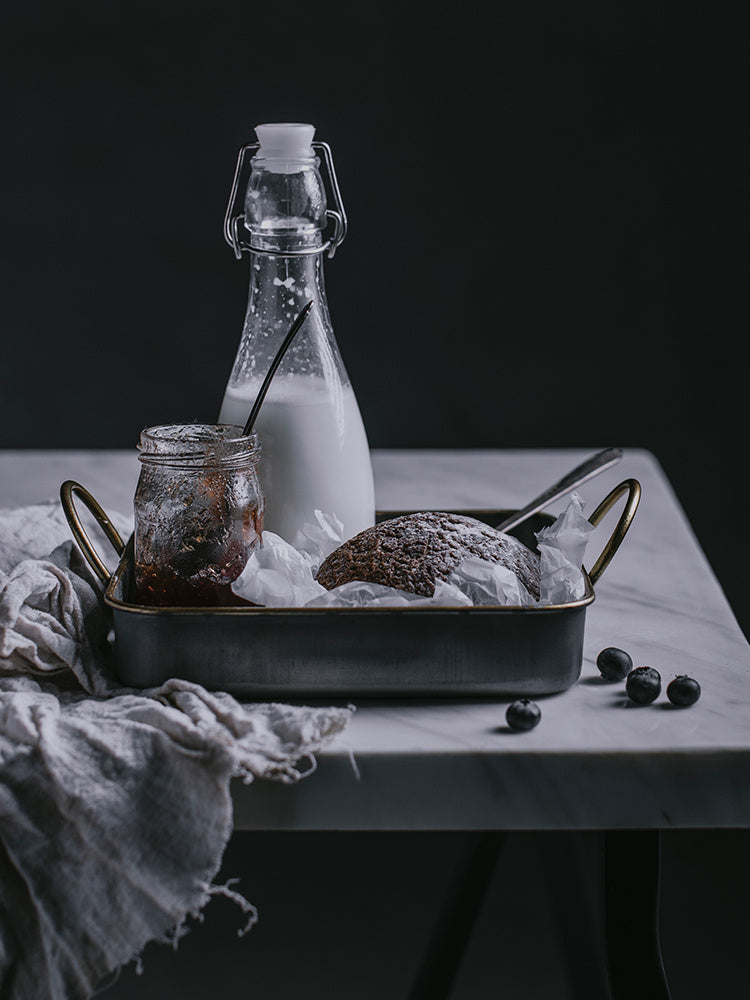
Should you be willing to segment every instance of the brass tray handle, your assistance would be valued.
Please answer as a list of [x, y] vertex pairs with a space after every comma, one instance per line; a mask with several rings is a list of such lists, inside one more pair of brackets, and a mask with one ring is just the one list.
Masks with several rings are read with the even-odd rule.
[[[84, 528], [75, 506], [74, 495], [78, 496], [95, 518], [115, 550], [118, 557], [122, 556], [125, 545], [119, 533], [101, 506], [87, 489], [75, 481], [69, 480], [63, 483], [60, 490], [60, 497], [64, 512], [72, 533], [83, 554], [105, 588], [110, 582], [111, 574], [95, 549]], [[597, 582], [619, 548], [631, 524], [640, 501], [641, 489], [639, 482], [634, 479], [627, 479], [614, 488], [603, 500], [589, 518], [590, 523], [596, 526], [624, 494], [628, 494], [626, 505], [614, 530], [596, 562], [588, 574], [592, 585]]]
[[63, 483], [60, 490], [60, 497], [64, 512], [72, 533], [85, 558], [105, 588], [110, 582], [111, 574], [95, 549], [84, 528], [75, 506], [74, 495], [78, 495], [83, 503], [93, 515], [117, 553], [118, 557], [122, 556], [126, 544], [104, 510], [88, 490], [75, 481], [68, 480]]
[[612, 534], [596, 562], [588, 574], [592, 585], [596, 583], [612, 559], [623, 540], [632, 522], [640, 500], [641, 488], [638, 481], [632, 478], [623, 481], [608, 494], [588, 519], [593, 525], [598, 525], [602, 519], [610, 510], [621, 496], [628, 492], [628, 498], [619, 520]]

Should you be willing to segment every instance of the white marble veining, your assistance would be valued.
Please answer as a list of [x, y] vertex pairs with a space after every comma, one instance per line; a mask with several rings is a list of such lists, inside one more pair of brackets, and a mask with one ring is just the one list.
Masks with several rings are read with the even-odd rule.
[[[632, 476], [642, 482], [643, 498], [630, 532], [596, 587], [596, 602], [588, 609], [582, 677], [569, 691], [540, 700], [543, 720], [532, 733], [512, 734], [504, 725], [505, 701], [361, 702], [351, 726], [335, 745], [319, 755], [316, 776], [291, 788], [264, 783], [235, 789], [235, 820], [237, 828], [282, 829], [365, 829], [572, 828], [666, 826], [750, 826], [750, 649], [657, 461], [649, 452], [630, 448], [618, 465], [582, 487], [590, 511], [621, 480]], [[592, 449], [507, 451], [382, 451], [374, 453], [377, 502], [380, 509], [518, 507], [597, 448]], [[62, 479], [75, 478], [90, 489], [108, 509], [128, 509], [139, 470], [133, 454], [124, 452], [0, 452], [0, 505], [7, 506], [54, 496]], [[601, 683], [594, 662], [599, 649], [612, 644], [628, 650], [636, 664], [656, 666], [666, 683], [677, 673], [689, 673], [701, 682], [702, 698], [692, 709], [674, 710], [663, 695], [653, 706], [635, 707], [624, 697], [624, 685]], [[591, 537], [586, 564], [591, 566], [619, 517], [622, 500]]]

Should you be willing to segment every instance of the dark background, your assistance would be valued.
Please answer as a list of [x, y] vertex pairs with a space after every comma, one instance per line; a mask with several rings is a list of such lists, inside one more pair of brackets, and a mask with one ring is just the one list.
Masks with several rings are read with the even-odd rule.
[[333, 6], [309, 1], [43, 3], [18, 5], [5, 20], [3, 62], [9, 79], [2, 119], [3, 254], [1, 447], [133, 448], [144, 425], [172, 420], [215, 420], [236, 351], [245, 311], [249, 267], [223, 241], [222, 224], [237, 152], [260, 121], [312, 121], [333, 150], [351, 231], [325, 273], [335, 328], [373, 447], [451, 447], [642, 446], [661, 460], [747, 633], [748, 591], [734, 541], [744, 480], [745, 383], [737, 280], [745, 267], [745, 231], [737, 222], [745, 167], [739, 152], [747, 128], [738, 95], [744, 61], [744, 36], [731, 10], [699, 13], [684, 5], [668, 17], [661, 4], [607, 2]]
[[[346, 241], [326, 270], [330, 306], [340, 345], [373, 447], [646, 447], [660, 459], [747, 634], [750, 625], [743, 519], [747, 384], [738, 280], [745, 269], [745, 230], [738, 220], [743, 199], [745, 116], [739, 96], [746, 42], [735, 12], [637, 2], [514, 3], [433, 5], [216, 2], [41, 3], [10, 6], [0, 41], [7, 80], [2, 111], [2, 318], [0, 448], [134, 448], [142, 426], [173, 420], [215, 420], [244, 321], [249, 261], [236, 262], [221, 233], [236, 154], [262, 121], [311, 121], [331, 145], [350, 225]], [[735, 927], [730, 903], [722, 929]], [[725, 977], [734, 975], [724, 946]]]

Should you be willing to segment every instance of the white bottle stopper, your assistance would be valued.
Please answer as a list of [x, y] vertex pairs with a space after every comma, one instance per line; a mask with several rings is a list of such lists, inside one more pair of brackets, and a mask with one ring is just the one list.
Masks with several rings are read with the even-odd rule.
[[254, 129], [260, 143], [260, 148], [257, 155], [263, 158], [284, 160], [289, 159], [309, 158], [314, 155], [311, 145], [315, 132], [315, 127], [309, 124], [297, 123], [272, 123], [259, 125]]

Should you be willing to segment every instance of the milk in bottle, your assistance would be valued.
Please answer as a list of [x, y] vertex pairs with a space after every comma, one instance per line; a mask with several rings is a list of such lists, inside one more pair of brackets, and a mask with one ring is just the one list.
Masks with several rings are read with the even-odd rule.
[[[346, 222], [328, 146], [313, 142], [314, 126], [284, 123], [256, 127], [260, 144], [251, 161], [252, 168], [245, 196], [244, 215], [232, 216], [236, 190], [230, 199], [225, 232], [237, 255], [248, 251], [251, 262], [250, 285], [244, 329], [218, 421], [244, 425], [262, 381], [281, 342], [303, 306], [312, 299], [314, 305], [274, 377], [254, 427], [261, 444], [260, 476], [265, 498], [264, 527], [291, 541], [304, 523], [313, 521], [315, 509], [334, 514], [342, 521], [346, 539], [374, 523], [374, 489], [368, 443], [359, 408], [334, 336], [325, 293], [322, 256], [327, 249], [330, 257], [345, 235]], [[338, 210], [329, 210], [315, 148], [324, 150], [334, 193], [339, 199]], [[322, 233], [330, 216], [336, 224], [334, 234], [327, 242]], [[241, 152], [234, 186], [240, 177], [244, 148]]]

